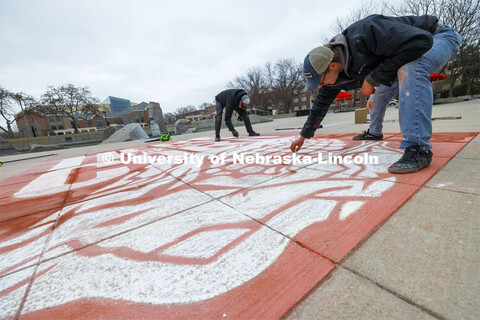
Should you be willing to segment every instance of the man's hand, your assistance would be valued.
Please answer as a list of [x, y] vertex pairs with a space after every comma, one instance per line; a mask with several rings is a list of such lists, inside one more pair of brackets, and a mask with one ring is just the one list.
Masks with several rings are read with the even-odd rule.
[[372, 106], [372, 99], [370, 98], [367, 102], [367, 108], [370, 110]]
[[365, 80], [364, 79], [361, 90], [362, 94], [367, 95], [365, 96], [371, 95], [375, 93], [375, 89], [374, 86], [369, 83]]
[[300, 136], [300, 137], [293, 141], [290, 147], [290, 150], [295, 153], [296, 152], [300, 150], [303, 145], [305, 138], [302, 136]]

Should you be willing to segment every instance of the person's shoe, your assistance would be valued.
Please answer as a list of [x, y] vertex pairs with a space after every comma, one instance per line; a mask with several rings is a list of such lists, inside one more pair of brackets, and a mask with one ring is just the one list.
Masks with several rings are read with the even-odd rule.
[[221, 140], [220, 136], [216, 136], [215, 138], [215, 142], [221, 141]]
[[382, 140], [383, 138], [383, 134], [381, 135], [374, 135], [369, 132], [369, 128], [368, 130], [364, 131], [360, 134], [356, 136], [353, 137], [353, 140]]
[[249, 132], [249, 136], [260, 136], [260, 134], [255, 132], [251, 132], [250, 134]]
[[429, 150], [421, 150], [419, 146], [411, 146], [406, 148], [403, 156], [396, 162], [389, 167], [388, 170], [391, 173], [399, 174], [416, 172], [420, 170], [429, 166], [431, 162], [433, 153]]
[[232, 131], [232, 135], [237, 138], [239, 138], [239, 133], [236, 131]]

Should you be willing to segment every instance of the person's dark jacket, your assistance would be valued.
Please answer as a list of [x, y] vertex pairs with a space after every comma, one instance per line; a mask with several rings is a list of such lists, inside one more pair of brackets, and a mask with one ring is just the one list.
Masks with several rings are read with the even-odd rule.
[[[390, 17], [379, 15], [372, 15], [349, 26], [342, 34], [345, 38], [349, 53], [348, 64], [340, 74], [335, 84], [325, 85], [319, 89], [318, 95], [314, 100], [312, 108], [305, 124], [300, 134], [306, 138], [312, 137], [336, 97], [341, 90], [360, 89], [365, 78], [372, 86], [386, 85], [391, 86], [396, 79], [398, 69], [405, 64], [419, 58], [433, 46], [433, 33], [436, 29], [438, 22], [437, 17], [428, 15], [418, 16]], [[333, 45], [332, 50], [336, 51]]]
[[245, 90], [241, 89], [228, 89], [221, 92], [215, 97], [216, 101], [220, 103], [225, 109], [225, 121], [228, 128], [232, 127], [231, 122], [232, 115], [234, 110], [241, 115], [241, 109], [239, 105], [243, 96], [248, 94]]

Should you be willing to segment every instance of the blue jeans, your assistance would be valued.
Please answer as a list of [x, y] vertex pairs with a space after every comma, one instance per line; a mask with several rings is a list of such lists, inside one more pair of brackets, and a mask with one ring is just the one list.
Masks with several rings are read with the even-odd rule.
[[402, 66], [397, 72], [398, 78], [391, 87], [383, 85], [376, 88], [375, 94], [371, 96], [370, 121], [370, 133], [377, 135], [382, 135], [383, 121], [387, 104], [393, 96], [399, 93], [399, 115], [400, 129], [404, 139], [401, 143], [400, 148], [404, 149], [410, 146], [418, 146], [423, 150], [429, 150], [432, 146], [429, 142], [432, 135], [432, 125], [431, 118], [433, 102], [433, 94], [432, 87], [429, 76], [434, 73], [440, 71], [447, 62], [453, 59], [462, 41], [462, 37], [453, 29], [447, 26], [441, 26], [433, 35], [433, 45], [431, 49], [418, 59]]

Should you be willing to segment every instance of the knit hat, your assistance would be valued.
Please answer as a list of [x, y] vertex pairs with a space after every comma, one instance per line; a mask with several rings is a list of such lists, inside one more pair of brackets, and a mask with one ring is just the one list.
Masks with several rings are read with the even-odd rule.
[[244, 95], [243, 97], [242, 95], [241, 101], [242, 99], [242, 104], [245, 105], [249, 105], [250, 103], [250, 99], [248, 95]]

